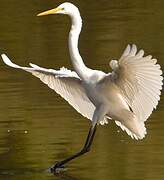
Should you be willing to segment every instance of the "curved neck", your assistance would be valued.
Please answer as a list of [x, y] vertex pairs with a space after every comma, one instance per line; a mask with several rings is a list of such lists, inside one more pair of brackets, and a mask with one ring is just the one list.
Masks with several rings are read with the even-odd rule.
[[79, 76], [81, 79], [85, 79], [86, 77], [87, 72], [86, 74], [86, 72], [88, 68], [85, 65], [83, 61], [81, 56], [80, 55], [78, 48], [78, 44], [79, 36], [81, 31], [82, 25], [82, 20], [79, 13], [77, 14], [75, 15], [77, 16], [71, 16], [72, 24], [71, 29], [69, 35], [69, 50], [73, 66], [76, 72]]

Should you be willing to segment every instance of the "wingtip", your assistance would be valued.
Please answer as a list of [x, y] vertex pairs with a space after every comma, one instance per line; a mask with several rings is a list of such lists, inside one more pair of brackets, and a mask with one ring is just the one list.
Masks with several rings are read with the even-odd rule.
[[5, 54], [1, 54], [2, 57], [7, 55]]
[[12, 62], [8, 57], [6, 54], [1, 54], [2, 59], [5, 64], [11, 67], [15, 68], [19, 68], [19, 66], [13, 63]]
[[8, 58], [6, 54], [1, 54], [2, 59], [5, 64], [9, 65], [11, 62], [9, 58]]
[[4, 62], [7, 57], [7, 55], [5, 54], [1, 54], [2, 59]]
[[128, 44], [125, 49], [122, 55], [123, 57], [128, 55], [130, 52], [131, 48], [130, 44]]
[[132, 49], [137, 49], [137, 48], [136, 44], [132, 44]]

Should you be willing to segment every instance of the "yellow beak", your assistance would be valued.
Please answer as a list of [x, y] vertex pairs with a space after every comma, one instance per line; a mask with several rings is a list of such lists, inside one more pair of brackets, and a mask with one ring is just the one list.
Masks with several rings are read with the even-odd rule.
[[63, 9], [58, 7], [57, 8], [45, 11], [41, 13], [37, 14], [37, 16], [42, 16], [46, 15], [55, 14]]

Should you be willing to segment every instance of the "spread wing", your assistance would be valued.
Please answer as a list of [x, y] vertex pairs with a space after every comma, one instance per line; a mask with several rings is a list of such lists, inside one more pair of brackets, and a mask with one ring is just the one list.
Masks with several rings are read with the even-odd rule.
[[135, 115], [137, 116], [138, 121], [142, 122], [146, 121], [152, 112], [156, 107], [160, 98], [161, 91], [163, 83], [162, 80], [163, 80], [162, 73], [161, 69], [159, 64], [157, 64], [157, 60], [153, 59], [151, 55], [147, 56], [144, 57], [144, 51], [142, 50], [137, 51], [137, 49], [136, 45], [131, 45], [133, 46], [128, 45], [122, 55], [119, 61], [113, 60], [110, 63], [110, 65], [113, 70], [111, 74], [111, 78], [114, 83], [120, 88], [122, 95], [123, 96]]
[[9, 58], [4, 54], [2, 56], [4, 63], [11, 67], [21, 69], [31, 73], [35, 76], [39, 78], [43, 83], [47, 84], [50, 88], [54, 90], [64, 98], [71, 105], [81, 114], [91, 120], [95, 109], [95, 107], [88, 98], [82, 85], [82, 81], [81, 80], [75, 72], [65, 69], [67, 68], [62, 68], [59, 70], [57, 70], [42, 68], [36, 65], [30, 63], [31, 67], [22, 67], [15, 64], [11, 62]]

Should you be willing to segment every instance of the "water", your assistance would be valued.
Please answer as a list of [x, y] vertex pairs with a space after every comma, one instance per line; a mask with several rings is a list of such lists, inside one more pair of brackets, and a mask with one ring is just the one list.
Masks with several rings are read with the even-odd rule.
[[[11, 179], [15, 180], [22, 179], [45, 179], [66, 179], [123, 180], [159, 180], [164, 179], [164, 125], [163, 121], [164, 113], [164, 101], [162, 96], [159, 106], [146, 123], [148, 134], [144, 140], [140, 141], [134, 141], [123, 132], [112, 122], [107, 126], [103, 127], [99, 126], [96, 135], [91, 153], [90, 153], [68, 164], [65, 172], [57, 177], [47, 172], [47, 168], [51, 166], [54, 162], [61, 160], [79, 150], [83, 145], [89, 126], [89, 121], [81, 116], [56, 94], [42, 83], [36, 78], [22, 71], [15, 70], [5, 66], [1, 61], [0, 66], [0, 175], [0, 179]], [[164, 63], [164, 35], [163, 31], [164, 27], [164, 13], [163, 9], [164, 3], [162, 0], [156, 1], [151, 0], [147, 1], [133, 1], [127, 0], [123, 1], [119, 0], [113, 1], [101, 0], [94, 3], [88, 0], [84, 1], [77, 1], [71, 1], [76, 4], [80, 8], [83, 19], [83, 30], [80, 39], [80, 50], [86, 64], [90, 67], [103, 70], [107, 72], [111, 70], [108, 65], [110, 59], [118, 59], [126, 45], [129, 43], [134, 43], [147, 52], [152, 54], [159, 59], [158, 61], [163, 67]], [[45, 10], [55, 7], [63, 1], [54, 1], [34, 0], [23, 1], [1, 0], [0, 15], [1, 19], [0, 32], [0, 53], [7, 53], [17, 64], [26, 65], [30, 62], [43, 66], [51, 68], [58, 69], [62, 66], [72, 68], [69, 58], [67, 43], [67, 39], [70, 26], [69, 18], [65, 16], [54, 16], [36, 17], [36, 14]]]

